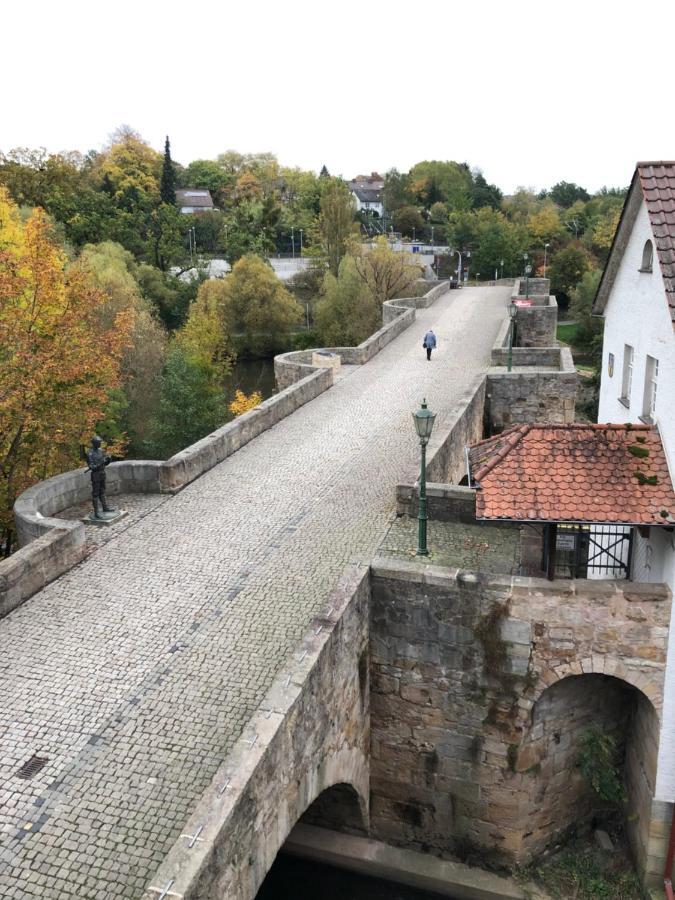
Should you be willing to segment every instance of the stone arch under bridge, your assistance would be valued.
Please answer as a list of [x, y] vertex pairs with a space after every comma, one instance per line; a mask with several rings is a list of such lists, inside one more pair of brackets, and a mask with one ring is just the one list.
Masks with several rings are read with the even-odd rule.
[[549, 847], [558, 844], [570, 831], [582, 831], [609, 805], [598, 798], [582, 774], [578, 764], [582, 737], [593, 728], [616, 738], [618, 762], [625, 786], [626, 800], [623, 810], [627, 835], [640, 871], [646, 875], [649, 860], [659, 732], [659, 717], [651, 700], [641, 685], [643, 676], [632, 674], [631, 680], [607, 674], [604, 668], [598, 672], [589, 671], [578, 674], [559, 675], [548, 685], [537, 691], [528, 726], [516, 751], [512, 753], [514, 775], [510, 785], [519, 789], [522, 804], [528, 812], [523, 828], [518, 856], [523, 860], [532, 859]]
[[650, 677], [643, 669], [639, 670], [630, 667], [620, 660], [601, 654], [596, 654], [583, 659], [554, 666], [546, 666], [537, 673], [537, 681], [529, 696], [533, 706], [548, 689], [561, 680], [570, 677], [586, 675], [605, 675], [622, 681], [640, 691], [649, 700], [658, 716], [663, 700], [663, 672], [658, 670], [655, 677]]

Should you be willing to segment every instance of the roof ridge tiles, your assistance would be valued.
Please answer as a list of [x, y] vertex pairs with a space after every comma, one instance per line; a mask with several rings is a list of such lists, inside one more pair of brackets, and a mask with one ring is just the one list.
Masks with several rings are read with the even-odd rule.
[[[503, 446], [499, 448], [492, 457], [481, 466], [475, 474], [474, 479], [478, 482], [511, 452], [527, 434], [533, 426], [529, 424], [523, 424], [516, 427], [509, 432], [506, 440]], [[502, 437], [506, 432], [501, 433]]]

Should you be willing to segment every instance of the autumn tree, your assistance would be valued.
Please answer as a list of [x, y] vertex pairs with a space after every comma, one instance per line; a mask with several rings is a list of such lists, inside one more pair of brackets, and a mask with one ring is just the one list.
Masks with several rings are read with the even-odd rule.
[[385, 237], [379, 237], [371, 250], [357, 249], [353, 255], [355, 270], [358, 276], [369, 289], [374, 301], [380, 303], [392, 298], [409, 296], [413, 286], [423, 273], [423, 268], [414, 262], [413, 254], [392, 251]]
[[198, 363], [205, 371], [209, 365], [213, 367], [214, 375], [221, 380], [231, 369], [231, 363], [234, 356], [230, 335], [227, 329], [225, 314], [225, 283], [223, 279], [212, 279], [204, 282], [200, 287], [196, 299], [190, 309], [189, 317], [183, 328], [176, 335], [175, 339], [177, 344], [189, 359]]
[[133, 321], [128, 342], [122, 357], [120, 387], [126, 403], [119, 405], [119, 398], [113, 398], [112, 404], [118, 408], [109, 417], [109, 433], [114, 433], [115, 424], [118, 431], [128, 433], [131, 452], [137, 455], [141, 453], [148, 438], [149, 423], [159, 401], [160, 381], [166, 350], [166, 332], [153, 314], [151, 303], [142, 296], [136, 276], [137, 267], [132, 255], [120, 245], [112, 242], [104, 242], [98, 245], [89, 245], [84, 248], [77, 264], [90, 276], [90, 280], [102, 291], [107, 299], [100, 312], [105, 326], [109, 328], [120, 314], [131, 313]]
[[11, 545], [12, 507], [18, 494], [33, 483], [77, 465], [80, 449], [101, 421], [110, 391], [119, 385], [121, 359], [133, 318], [127, 310], [119, 313], [107, 328], [102, 322], [101, 312], [106, 302], [105, 294], [93, 287], [83, 269], [66, 266], [66, 256], [52, 242], [45, 213], [37, 209], [23, 227], [5, 189], [0, 189], [0, 523], [6, 553]]

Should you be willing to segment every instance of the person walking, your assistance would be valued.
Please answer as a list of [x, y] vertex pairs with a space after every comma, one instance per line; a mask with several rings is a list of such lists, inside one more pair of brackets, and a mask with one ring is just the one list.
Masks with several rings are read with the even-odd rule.
[[437, 344], [437, 340], [433, 330], [430, 329], [425, 335], [423, 343], [423, 347], [426, 349], [427, 357], [428, 362], [431, 358], [432, 349], [436, 348]]

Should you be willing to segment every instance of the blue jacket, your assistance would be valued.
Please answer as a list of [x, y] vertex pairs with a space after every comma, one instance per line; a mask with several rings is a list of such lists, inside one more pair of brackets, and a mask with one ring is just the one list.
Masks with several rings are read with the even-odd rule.
[[437, 343], [435, 333], [430, 329], [426, 334], [424, 338], [424, 342], [427, 347], [435, 348]]

